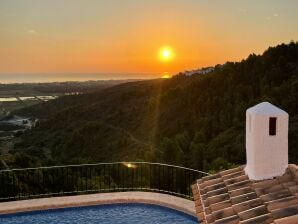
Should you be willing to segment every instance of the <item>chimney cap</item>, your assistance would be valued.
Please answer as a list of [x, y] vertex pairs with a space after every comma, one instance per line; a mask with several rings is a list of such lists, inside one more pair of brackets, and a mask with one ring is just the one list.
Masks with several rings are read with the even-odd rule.
[[248, 109], [247, 112], [251, 114], [260, 115], [267, 115], [269, 116], [274, 115], [281, 116], [279, 115], [284, 115], [288, 116], [288, 113], [281, 109], [275, 106], [268, 102], [262, 102]]

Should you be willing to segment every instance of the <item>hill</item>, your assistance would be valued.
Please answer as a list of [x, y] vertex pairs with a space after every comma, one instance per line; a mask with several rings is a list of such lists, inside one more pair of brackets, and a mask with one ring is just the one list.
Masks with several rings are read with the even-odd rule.
[[290, 163], [298, 163], [298, 101], [298, 43], [292, 42], [268, 48], [262, 55], [252, 54], [240, 62], [228, 62], [222, 66], [217, 66], [213, 72], [205, 75], [195, 75], [190, 77], [180, 74], [170, 79], [142, 81], [123, 84], [91, 93], [77, 96], [68, 96], [18, 111], [17, 114], [27, 115], [38, 117], [40, 121], [35, 128], [27, 131], [18, 138], [13, 151], [14, 160], [9, 163], [13, 166], [29, 166], [113, 161], [136, 160], [158, 161], [186, 166], [206, 171], [225, 169], [237, 164], [245, 164], [245, 110], [250, 107], [262, 101], [268, 101], [286, 110], [290, 115], [289, 152]]

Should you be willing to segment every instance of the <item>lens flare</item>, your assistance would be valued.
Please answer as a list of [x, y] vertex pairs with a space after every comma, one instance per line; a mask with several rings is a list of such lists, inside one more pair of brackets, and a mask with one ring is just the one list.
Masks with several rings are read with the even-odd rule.
[[121, 163], [128, 168], [137, 168], [137, 165], [135, 164], [124, 162], [125, 163]]

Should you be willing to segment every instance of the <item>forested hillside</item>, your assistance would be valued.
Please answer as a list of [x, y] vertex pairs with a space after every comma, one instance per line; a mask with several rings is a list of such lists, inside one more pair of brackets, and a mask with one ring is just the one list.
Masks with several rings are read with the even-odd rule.
[[236, 63], [228, 62], [222, 66], [217, 66], [214, 72], [204, 75], [195, 75], [188, 77], [180, 74], [170, 79], [143, 81], [123, 84], [89, 94], [65, 97], [16, 112], [36, 116], [41, 119], [36, 127], [19, 136], [13, 152], [15, 158], [7, 163], [11, 166], [30, 166], [118, 161], [158, 161], [190, 167], [206, 171], [223, 169], [238, 164], [245, 164], [245, 112], [247, 108], [263, 101], [268, 101], [287, 111], [290, 115], [289, 152], [290, 163], [298, 163], [298, 43], [293, 42], [270, 48], [261, 55], [250, 55], [247, 59]]

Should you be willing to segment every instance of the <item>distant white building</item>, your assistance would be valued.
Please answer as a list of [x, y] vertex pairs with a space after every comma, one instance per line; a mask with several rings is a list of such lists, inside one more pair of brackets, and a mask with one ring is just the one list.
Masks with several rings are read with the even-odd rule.
[[189, 71], [185, 71], [185, 74], [186, 76], [190, 76], [200, 74], [207, 74], [214, 71], [214, 67], [206, 67], [208, 68], [203, 68]]
[[268, 179], [279, 176], [282, 176], [285, 172], [288, 165], [288, 121], [289, 117], [288, 113], [267, 102], [264, 102], [250, 108], [246, 112], [246, 149], [247, 163], [245, 169], [245, 171], [249, 178], [253, 180], [261, 180]]

